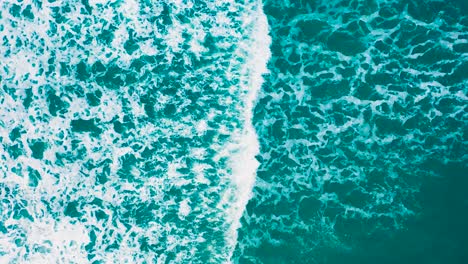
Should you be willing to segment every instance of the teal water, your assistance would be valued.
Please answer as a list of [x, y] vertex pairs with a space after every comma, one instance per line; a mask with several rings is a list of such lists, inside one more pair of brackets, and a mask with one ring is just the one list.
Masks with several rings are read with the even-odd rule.
[[208, 1], [184, 0], [8, 0], [0, 2], [0, 263], [364, 263], [468, 263], [468, 170], [467, 116], [468, 83], [468, 5], [463, 1], [400, 1], [248, 0]]
[[269, 55], [266, 18], [258, 1], [53, 1], [19, 0], [0, 3], [0, 229], [0, 263], [185, 263], [223, 263], [231, 259], [235, 245], [240, 218], [252, 188], [258, 163], [255, 159], [258, 143], [250, 120], [254, 96], [259, 88]]
[[235, 257], [241, 263], [468, 263], [468, 192], [467, 144], [468, 44], [468, 6], [467, 1], [272, 1], [263, 3], [272, 38], [272, 57], [268, 65], [269, 71], [255, 107], [253, 122], [258, 133], [261, 147], [260, 161], [254, 194], [243, 217]]

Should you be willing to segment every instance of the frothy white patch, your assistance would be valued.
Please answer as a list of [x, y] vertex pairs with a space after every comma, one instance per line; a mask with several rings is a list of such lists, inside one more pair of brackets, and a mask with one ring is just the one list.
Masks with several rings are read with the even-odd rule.
[[179, 217], [183, 218], [187, 216], [190, 213], [191, 209], [189, 204], [189, 200], [187, 199], [185, 199], [180, 203], [179, 208]]
[[242, 84], [247, 92], [245, 96], [244, 127], [241, 133], [234, 138], [235, 143], [227, 148], [231, 151], [230, 164], [232, 171], [232, 179], [236, 189], [235, 202], [229, 209], [229, 214], [231, 218], [232, 224], [228, 238], [232, 240], [230, 258], [232, 257], [233, 252], [237, 239], [237, 230], [240, 226], [240, 219], [252, 194], [252, 190], [255, 182], [256, 171], [259, 165], [255, 157], [259, 152], [259, 142], [254, 128], [252, 124], [253, 109], [257, 94], [260, 89], [263, 82], [263, 74], [267, 74], [267, 63], [271, 55], [270, 50], [271, 39], [268, 33], [268, 24], [266, 16], [263, 12], [263, 7], [260, 0], [256, 7], [255, 15], [247, 17], [256, 20], [252, 22], [254, 28], [251, 34], [251, 39], [241, 44], [239, 48], [242, 52], [247, 52], [247, 59], [242, 74], [248, 76], [248, 79]]
[[[210, 260], [224, 263], [231, 255], [236, 243], [236, 229], [250, 194], [258, 164], [253, 157], [258, 151], [258, 143], [251, 124], [252, 107], [269, 54], [266, 22], [259, 3], [228, 1], [207, 1], [201, 4], [195, 1], [175, 1], [171, 3], [140, 1], [94, 1], [72, 2], [68, 1], [44, 2], [40, 10], [34, 1], [22, 1], [20, 12], [30, 3], [33, 7], [34, 20], [9, 14], [13, 1], [0, 5], [6, 12], [1, 21], [5, 28], [0, 35], [9, 39], [0, 49], [5, 56], [0, 68], [0, 76], [8, 89], [0, 89], [0, 175], [0, 183], [15, 189], [13, 194], [0, 189], [0, 199], [10, 199], [11, 204], [0, 204], [0, 220], [6, 224], [8, 236], [0, 245], [0, 256], [6, 251], [6, 259], [23, 263], [66, 262], [140, 263], [197, 261]], [[45, 145], [43, 153], [34, 153], [33, 145], [37, 140]], [[21, 205], [19, 220], [12, 217], [14, 203]], [[37, 245], [43, 248], [32, 254], [25, 249], [32, 249]], [[20, 129], [19, 137], [13, 139], [12, 130]], [[19, 154], [12, 153], [15, 146], [19, 146]], [[166, 94], [169, 87], [178, 91]], [[16, 46], [16, 41], [23, 41], [23, 46]]]

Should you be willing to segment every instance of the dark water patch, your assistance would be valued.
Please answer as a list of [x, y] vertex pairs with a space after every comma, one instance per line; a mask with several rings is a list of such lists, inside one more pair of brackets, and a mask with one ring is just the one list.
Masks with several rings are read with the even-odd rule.
[[46, 150], [47, 146], [48, 145], [44, 142], [40, 141], [34, 141], [30, 143], [29, 148], [31, 149], [32, 153], [32, 157], [38, 159], [42, 159], [44, 155], [44, 151]]
[[366, 50], [365, 44], [360, 40], [347, 32], [335, 31], [328, 38], [327, 44], [330, 50], [337, 51], [341, 52], [346, 55], [354, 55], [362, 52]]
[[64, 101], [60, 96], [56, 95], [56, 91], [52, 90], [51, 90], [47, 92], [47, 99], [49, 112], [52, 116], [56, 116], [60, 114], [64, 114], [69, 106], [69, 104]]
[[70, 122], [71, 127], [72, 131], [80, 133], [85, 132], [90, 132], [93, 134], [97, 135], [101, 133], [102, 131], [98, 126], [99, 120], [95, 119], [75, 119]]

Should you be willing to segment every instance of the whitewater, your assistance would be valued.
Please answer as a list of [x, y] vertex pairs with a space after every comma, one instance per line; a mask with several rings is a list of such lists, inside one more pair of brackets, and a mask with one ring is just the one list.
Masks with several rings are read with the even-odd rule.
[[0, 139], [0, 263], [184, 263], [231, 263], [241, 217], [252, 192], [258, 162], [255, 158], [259, 150], [257, 135], [252, 125], [252, 111], [258, 91], [261, 87], [270, 53], [267, 21], [260, 1], [32, 1], [3, 1], [0, 5], [0, 56]]

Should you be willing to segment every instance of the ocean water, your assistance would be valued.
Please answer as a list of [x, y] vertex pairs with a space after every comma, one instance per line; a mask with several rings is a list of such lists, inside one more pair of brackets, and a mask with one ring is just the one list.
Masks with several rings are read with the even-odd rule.
[[461, 263], [468, 263], [468, 137], [467, 115], [468, 75], [468, 1], [452, 1], [403, 0], [397, 1], [288, 1], [268, 0], [263, 4], [270, 28], [272, 57], [268, 64], [269, 72], [258, 98], [253, 120], [260, 142], [259, 166], [253, 197], [248, 204], [242, 220], [235, 256], [239, 263]]
[[251, 120], [254, 97], [261, 84], [269, 56], [267, 24], [260, 2], [251, 1], [26, 1], [1, 1], [0, 124], [1, 143], [0, 156], [0, 263], [187, 263], [223, 263], [229, 261], [235, 247], [239, 220], [250, 195], [259, 162], [254, 158], [259, 148]]
[[385, 263], [468, 263], [468, 113], [468, 5], [465, 0], [421, 1], [251, 0], [5, 0], [0, 2], [0, 263]]

